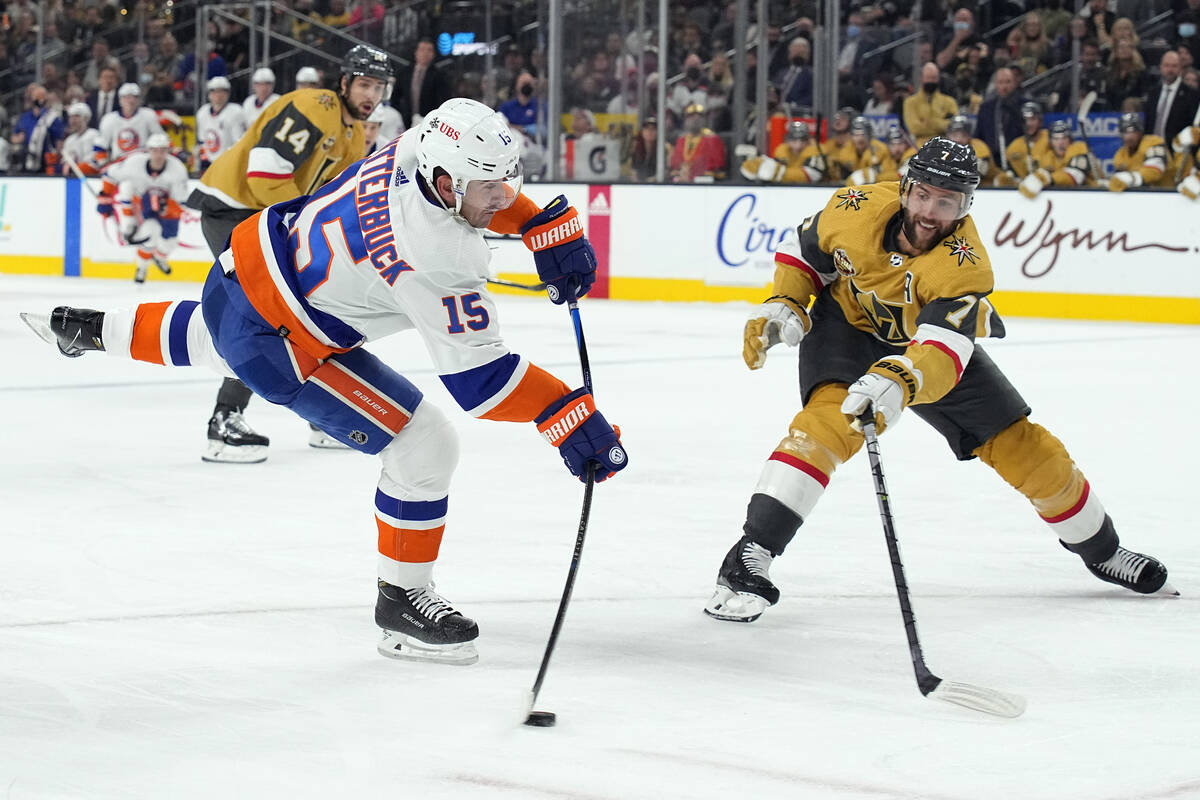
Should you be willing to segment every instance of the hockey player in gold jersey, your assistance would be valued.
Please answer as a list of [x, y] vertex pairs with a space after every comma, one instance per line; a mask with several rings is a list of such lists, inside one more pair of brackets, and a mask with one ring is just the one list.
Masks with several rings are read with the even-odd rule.
[[872, 412], [879, 429], [892, 425], [906, 407], [941, 433], [959, 460], [980, 459], [1028, 499], [1065, 548], [1078, 554], [1095, 577], [1141, 593], [1168, 592], [1166, 568], [1154, 558], [1121, 548], [1113, 523], [1095, 493], [1056, 437], [1028, 419], [1029, 406], [975, 339], [1004, 336], [1004, 327], [988, 300], [994, 278], [985, 245], [968, 213], [979, 178], [974, 152], [968, 147], [936, 136], [919, 149], [902, 182], [838, 189], [823, 210], [803, 221], [777, 248], [774, 292], [751, 316], [744, 329], [743, 358], [751, 369], [762, 367], [770, 347], [780, 342], [799, 347], [799, 378], [803, 407], [763, 468], [748, 506], [744, 534], [723, 559], [706, 613], [720, 619], [749, 622], [778, 601], [779, 591], [768, 577], [771, 560], [781, 554], [813, 510], [835, 470], [863, 446], [859, 415]]
[[749, 180], [788, 184], [813, 183], [824, 181], [826, 172], [826, 162], [818, 147], [813, 141], [807, 124], [801, 121], [792, 121], [787, 127], [783, 141], [774, 150], [771, 157], [758, 156], [747, 159], [740, 167], [741, 174]]
[[853, 152], [857, 157], [854, 167], [845, 181], [846, 185], [854, 185], [871, 184], [881, 179], [881, 175], [898, 174], [898, 168], [892, 159], [887, 147], [883, 142], [873, 138], [873, 128], [867, 117], [859, 116], [851, 120], [850, 133], [850, 140]]
[[911, 146], [903, 130], [893, 125], [888, 131], [884, 138], [890, 156], [896, 167], [895, 171], [891, 173], [881, 172], [879, 179], [881, 182], [892, 181], [898, 181], [906, 174], [908, 162], [916, 152], [915, 148]]
[[1092, 170], [1092, 158], [1086, 141], [1072, 141], [1071, 125], [1064, 120], [1058, 120], [1051, 125], [1049, 132], [1049, 148], [1042, 152], [1038, 168], [1022, 179], [1018, 186], [1019, 192], [1033, 200], [1043, 189], [1052, 186], [1065, 187], [1095, 186]]
[[1040, 106], [1034, 102], [1026, 102], [1021, 106], [1024, 128], [1024, 135], [1010, 143], [1005, 152], [1006, 159], [1009, 169], [1013, 174], [1014, 180], [1018, 182], [1039, 168], [1049, 148], [1049, 139], [1047, 131], [1042, 128], [1042, 114]]
[[1121, 114], [1118, 127], [1123, 139], [1123, 146], [1118, 149], [1114, 157], [1113, 174], [1109, 181], [1108, 189], [1118, 192], [1142, 186], [1173, 187], [1173, 175], [1170, 171], [1171, 161], [1166, 142], [1159, 136], [1145, 133], [1141, 115], [1133, 111]]
[[1200, 127], [1194, 126], [1189, 126], [1182, 129], [1172, 143], [1173, 148], [1179, 161], [1177, 172], [1181, 179], [1177, 187], [1179, 193], [1191, 200], [1196, 200], [1200, 194], [1200, 149], [1196, 149], [1196, 145], [1200, 142]]
[[[187, 203], [201, 212], [202, 231], [215, 259], [226, 249], [231, 233], [238, 224], [269, 205], [310, 194], [364, 156], [365, 142], [362, 123], [391, 89], [393, 74], [387, 54], [380, 50], [358, 44], [344, 58], [337, 92], [325, 89], [302, 88], [278, 98], [261, 113], [247, 132], [208, 168]], [[211, 462], [253, 463], [265, 460], [270, 439], [253, 431], [242, 416], [252, 392], [238, 379], [225, 379], [208, 426], [208, 447], [202, 458]], [[313, 427], [309, 443], [317, 447], [342, 447]]]
[[945, 137], [953, 141], [972, 147], [975, 153], [981, 178], [981, 185], [989, 186], [993, 185], [997, 175], [1001, 172], [994, 160], [989, 146], [981, 139], [973, 137], [973, 129], [970, 119], [964, 115], [956, 115], [949, 121]]

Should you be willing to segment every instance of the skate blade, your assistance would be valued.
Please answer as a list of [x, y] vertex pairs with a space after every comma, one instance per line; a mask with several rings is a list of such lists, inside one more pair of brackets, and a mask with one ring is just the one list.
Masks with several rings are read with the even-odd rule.
[[1159, 589], [1147, 596], [1161, 596], [1178, 597], [1180, 596], [1180, 592], [1172, 586], [1169, 582], [1165, 582]]
[[264, 462], [267, 458], [267, 447], [259, 445], [229, 446], [222, 442], [209, 439], [208, 447], [201, 457], [203, 461], [211, 463], [233, 463], [248, 464]]
[[322, 432], [310, 431], [309, 446], [318, 449], [341, 450], [349, 450], [352, 448]]
[[170, 275], [172, 271], [171, 267], [168, 263], [164, 262], [155, 261], [157, 268], [165, 275]]
[[713, 596], [703, 609], [706, 615], [720, 620], [747, 623], [752, 622], [761, 616], [770, 603], [760, 596], [750, 593], [738, 593], [727, 587], [719, 585], [715, 588]]
[[412, 637], [396, 632], [383, 629], [381, 638], [376, 650], [385, 657], [401, 660], [427, 661], [462, 666], [470, 665], [478, 662], [478, 654], [473, 641], [442, 645], [434, 645], [421, 642]]
[[49, 344], [57, 346], [57, 338], [51, 329], [47, 315], [27, 312], [20, 312], [19, 316], [39, 338]]

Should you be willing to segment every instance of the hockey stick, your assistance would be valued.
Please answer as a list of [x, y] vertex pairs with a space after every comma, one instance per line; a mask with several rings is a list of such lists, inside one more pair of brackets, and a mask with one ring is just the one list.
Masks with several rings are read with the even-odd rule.
[[1082, 100], [1078, 109], [1076, 120], [1077, 129], [1080, 137], [1087, 147], [1087, 158], [1092, 176], [1097, 185], [1104, 183], [1104, 178], [1100, 163], [1091, 150], [1089, 137], [1086, 132], [1086, 121], [1092, 107], [1098, 97], [1097, 92], [1093, 90], [1087, 93]]
[[546, 287], [546, 283], [526, 284], [498, 279], [488, 278], [487, 283], [495, 285], [504, 286], [517, 289], [536, 292], [543, 291]]
[[1025, 700], [1017, 695], [963, 683], [945, 681], [931, 672], [927, 667], [919, 640], [905, 576], [880, 457], [873, 410], [868, 410], [860, 418], [873, 478], [881, 519], [890, 557], [892, 570], [918, 688], [923, 696], [1002, 717], [1014, 718], [1021, 715], [1025, 709]]
[[[552, 712], [533, 710], [546, 675], [551, 657], [559, 635], [572, 594], [586, 535], [595, 481], [596, 463], [589, 463], [588, 467], [580, 520], [574, 549], [565, 584], [556, 615], [535, 681], [530, 691], [526, 709], [526, 717], [523, 724], [536, 727], [552, 727], [556, 722], [556, 715]], [[589, 360], [575, 293], [578, 288], [571, 286], [568, 307], [573, 321], [584, 386], [589, 393], [593, 391]]]

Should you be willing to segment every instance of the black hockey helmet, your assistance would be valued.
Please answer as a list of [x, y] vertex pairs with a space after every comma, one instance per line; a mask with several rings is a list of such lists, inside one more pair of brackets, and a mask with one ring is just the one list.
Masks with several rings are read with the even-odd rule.
[[973, 133], [973, 128], [970, 119], [965, 115], [959, 114], [952, 117], [949, 121], [946, 133], [949, 134], [953, 133], [964, 132], [969, 136]]
[[799, 120], [789, 122], [783, 139], [791, 141], [807, 141], [811, 139], [811, 133], [807, 124]]
[[1060, 119], [1053, 122], [1049, 129], [1049, 136], [1052, 138], [1056, 136], [1072, 136], [1072, 129], [1070, 124], [1065, 120]]
[[1136, 112], [1126, 112], [1121, 114], [1118, 125], [1118, 129], [1121, 134], [1131, 132], [1144, 133], [1144, 123], [1141, 114]]
[[957, 218], [965, 217], [973, 201], [974, 192], [980, 182], [977, 157], [972, 147], [940, 137], [934, 137], [925, 143], [909, 161], [907, 172], [901, 184], [901, 199], [905, 200], [914, 183], [919, 183], [961, 193], [963, 197]]
[[343, 59], [341, 67], [341, 75], [351, 80], [356, 76], [363, 76], [381, 79], [386, 82], [385, 96], [390, 96], [394, 77], [394, 72], [388, 55], [382, 50], [365, 45], [356, 45], [347, 52]]

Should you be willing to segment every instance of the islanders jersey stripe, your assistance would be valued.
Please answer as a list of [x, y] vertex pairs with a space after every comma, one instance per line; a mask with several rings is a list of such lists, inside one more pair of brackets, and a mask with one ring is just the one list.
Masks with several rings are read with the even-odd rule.
[[424, 571], [405, 566], [412, 564], [429, 564], [436, 561], [444, 530], [448, 504], [447, 496], [431, 501], [417, 501], [396, 499], [379, 488], [375, 499], [380, 561], [380, 576], [396, 585], [409, 587], [424, 585]]
[[524, 422], [531, 421], [553, 402], [569, 393], [568, 387], [552, 375], [515, 354], [507, 354], [488, 363], [462, 372], [440, 376], [443, 383], [462, 408], [475, 417], [492, 420]]
[[136, 310], [130, 337], [130, 356], [134, 359], [162, 365], [191, 366], [192, 360], [189, 351], [189, 330], [193, 330], [193, 337], [201, 333], [197, 327], [194, 331], [193, 326], [204, 326], [202, 315], [195, 313], [199, 305], [196, 301], [177, 301], [140, 304]]
[[375, 500], [376, 513], [379, 519], [397, 528], [430, 529], [444, 524], [448, 509], [448, 497], [430, 501], [406, 501], [390, 496], [381, 489], [377, 489]]

